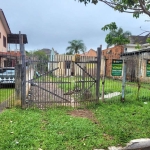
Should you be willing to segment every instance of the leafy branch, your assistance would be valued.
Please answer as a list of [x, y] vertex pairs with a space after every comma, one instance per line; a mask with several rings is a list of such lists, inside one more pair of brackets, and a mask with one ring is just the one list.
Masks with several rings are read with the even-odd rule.
[[98, 2], [102, 2], [104, 3], [115, 10], [118, 10], [120, 12], [132, 13], [133, 15], [133, 17], [137, 18], [141, 15], [139, 14], [145, 14], [149, 16], [150, 16], [150, 1], [148, 0], [77, 0], [82, 3], [82, 2], [86, 5], [90, 3], [92, 3], [96, 5]]

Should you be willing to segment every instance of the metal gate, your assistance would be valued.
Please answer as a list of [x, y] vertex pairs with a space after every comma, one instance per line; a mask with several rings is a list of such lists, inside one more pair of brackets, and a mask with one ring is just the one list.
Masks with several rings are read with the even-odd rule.
[[[78, 107], [76, 106], [86, 105], [92, 102], [98, 102], [99, 96], [99, 89], [100, 67], [100, 59], [93, 57], [74, 55], [76, 56], [70, 55], [56, 55], [54, 56], [43, 60], [32, 56], [28, 57], [26, 69], [26, 77], [25, 75], [26, 81], [24, 87], [26, 92], [25, 97], [21, 100], [24, 100], [23, 104], [28, 107], [33, 107], [44, 108], [52, 106], [61, 106], [59, 105], [67, 106], [71, 106]], [[100, 48], [98, 52], [100, 56]]]

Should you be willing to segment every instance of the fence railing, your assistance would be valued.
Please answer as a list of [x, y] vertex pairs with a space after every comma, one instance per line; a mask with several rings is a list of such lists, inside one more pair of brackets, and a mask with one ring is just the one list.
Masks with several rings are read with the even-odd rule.
[[0, 52], [0, 110], [2, 110], [4, 108], [9, 108], [13, 106], [14, 106], [15, 101], [16, 97], [15, 82], [16, 77], [15, 72], [15, 67], [20, 61], [20, 53], [17, 51], [9, 51], [7, 52]]
[[[38, 106], [47, 107], [51, 103], [52, 105], [58, 101], [59, 103], [62, 102], [66, 105], [71, 105], [72, 101], [76, 106], [81, 102], [91, 102], [91, 100], [97, 99], [97, 94], [100, 94], [99, 101], [133, 100], [150, 101], [150, 52], [141, 52], [143, 53], [117, 54], [102, 54], [101, 60], [100, 75], [101, 76], [99, 84], [100, 89], [97, 93], [97, 87], [98, 63], [97, 58], [91, 57], [81, 56], [79, 60], [75, 60], [75, 56], [59, 55], [52, 57], [52, 60], [40, 60], [36, 58], [28, 58], [25, 63], [26, 70], [25, 77], [26, 78], [25, 82], [24, 105], [31, 106], [38, 104]], [[21, 58], [19, 52], [0, 53], [0, 109], [7, 107], [11, 107], [15, 105], [22, 105], [22, 90], [23, 86], [22, 81], [22, 65], [20, 60]]]
[[122, 55], [118, 54], [111, 54], [103, 55], [101, 60], [103, 65], [101, 67], [101, 78], [100, 87], [101, 99], [106, 101], [113, 100], [111, 101], [118, 100], [136, 100], [149, 101], [150, 99], [150, 52], [146, 52], [140, 53], [127, 53]]

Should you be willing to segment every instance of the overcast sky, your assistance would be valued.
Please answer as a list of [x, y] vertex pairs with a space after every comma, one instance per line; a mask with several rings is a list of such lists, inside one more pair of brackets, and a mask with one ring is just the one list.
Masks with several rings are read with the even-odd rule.
[[[78, 0], [23, 0], [0, 0], [0, 7], [3, 11], [5, 15], [9, 25], [12, 33], [19, 33], [19, 31], [27, 35], [28, 40], [28, 44], [25, 45], [26, 50], [35, 50], [45, 48], [52, 48], [52, 47], [56, 50], [61, 54], [66, 52], [66, 47], [69, 46], [67, 42], [75, 39], [78, 40], [83, 40], [88, 50], [92, 48], [92, 49], [96, 50], [99, 45], [103, 45], [102, 46], [104, 50], [106, 48], [105, 37], [108, 32], [101, 31], [101, 28], [105, 25], [112, 22], [116, 22], [116, 24], [124, 29], [124, 31], [130, 31], [134, 35], [138, 35], [143, 32], [140, 27], [145, 30], [149, 30], [150, 22], [144, 21], [150, 19], [146, 15], [142, 15], [139, 19], [132, 18], [132, 14], [120, 13], [110, 8], [106, 5], [102, 3], [96, 5], [90, 4], [86, 6], [82, 3], [79, 3]], [[13, 49], [15, 48], [11, 47]]]

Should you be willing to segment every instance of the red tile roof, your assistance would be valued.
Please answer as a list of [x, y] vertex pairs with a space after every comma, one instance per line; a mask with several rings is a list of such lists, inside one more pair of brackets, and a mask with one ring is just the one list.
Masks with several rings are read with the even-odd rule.
[[89, 50], [89, 51], [79, 55], [82, 56], [95, 56], [96, 58], [97, 54], [97, 51], [96, 51], [92, 49]]

